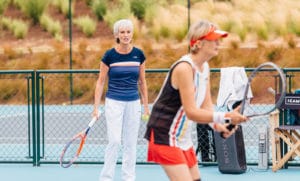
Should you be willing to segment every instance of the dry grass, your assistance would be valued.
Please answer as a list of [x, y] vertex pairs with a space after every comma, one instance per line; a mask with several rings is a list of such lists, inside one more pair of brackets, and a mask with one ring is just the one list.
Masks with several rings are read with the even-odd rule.
[[[252, 0], [231, 0], [231, 3], [225, 2], [202, 1], [192, 4], [191, 15], [191, 21], [192, 23], [200, 19], [207, 19], [217, 24], [220, 28], [230, 32], [230, 36], [222, 41], [219, 56], [215, 57], [210, 63], [211, 68], [219, 68], [229, 66], [233, 66], [254, 67], [263, 62], [267, 61], [271, 61], [282, 67], [300, 67], [299, 34], [300, 36], [300, 3], [294, 0], [274, 0], [270, 1]], [[110, 25], [120, 16], [126, 15], [133, 20], [135, 26], [134, 39], [133, 44], [143, 50], [147, 58], [146, 69], [152, 69], [169, 68], [172, 63], [188, 52], [188, 48], [185, 36], [187, 29], [187, 10], [184, 4], [169, 5], [167, 2], [150, 6], [147, 9], [145, 20], [143, 22], [139, 21], [130, 14], [122, 11], [116, 14], [111, 12], [104, 18]], [[63, 41], [51, 40], [46, 43], [54, 51], [34, 53], [34, 47], [28, 46], [22, 47], [24, 52], [18, 51], [14, 45], [7, 44], [2, 46], [3, 52], [0, 56], [0, 70], [23, 69], [69, 69], [70, 58], [69, 54], [70, 50], [67, 41]], [[100, 60], [105, 50], [114, 46], [113, 36], [104, 38], [102, 36], [97, 42], [92, 40], [99, 38], [81, 39], [77, 39], [73, 46], [73, 69], [98, 69]], [[75, 102], [85, 102], [92, 99], [92, 95], [94, 84], [83, 80], [75, 89]], [[44, 91], [49, 95], [48, 100], [54, 102], [58, 99], [64, 100], [69, 98], [68, 86], [64, 87], [53, 87], [49, 84]], [[21, 94], [17, 92], [12, 88], [13, 84], [1, 84], [0, 89], [7, 92], [8, 97], [13, 97], [10, 102], [15, 102]], [[152, 100], [155, 96], [160, 86], [149, 81], [149, 89], [153, 91], [150, 95]], [[0, 98], [0, 102], [7, 102], [7, 97]], [[69, 79], [64, 79], [61, 84], [67, 84]], [[212, 89], [217, 91], [217, 86]], [[84, 94], [82, 91], [89, 92]], [[124, 9], [128, 9], [127, 5]]]

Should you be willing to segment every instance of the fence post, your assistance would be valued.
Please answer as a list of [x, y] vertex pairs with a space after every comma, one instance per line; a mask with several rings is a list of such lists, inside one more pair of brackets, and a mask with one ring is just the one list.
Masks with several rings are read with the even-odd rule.
[[40, 164], [40, 81], [39, 83], [40, 78], [40, 74], [37, 70], [36, 75], [36, 113], [36, 129], [35, 127], [36, 135], [36, 144], [34, 145], [38, 145], [36, 147], [36, 152], [35, 156], [36, 166], [39, 166]]

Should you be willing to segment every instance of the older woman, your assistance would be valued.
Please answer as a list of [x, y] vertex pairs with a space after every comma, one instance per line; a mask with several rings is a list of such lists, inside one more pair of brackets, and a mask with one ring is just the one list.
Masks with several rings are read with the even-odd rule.
[[191, 52], [181, 58], [172, 65], [156, 101], [153, 106], [147, 128], [145, 138], [149, 140], [148, 151], [148, 161], [154, 162], [160, 164], [163, 168], [170, 180], [175, 181], [200, 181], [200, 173], [198, 167], [196, 155], [193, 146], [191, 134], [192, 122], [196, 122], [202, 124], [210, 124], [213, 129], [220, 132], [223, 132], [225, 137], [229, 137], [235, 130], [230, 131], [225, 127], [229, 124], [224, 121], [230, 119], [232, 124], [238, 124], [248, 119], [236, 111], [232, 112], [214, 112], [210, 89], [210, 79], [209, 74], [210, 72], [208, 62], [210, 59], [218, 54], [219, 39], [227, 36], [227, 32], [222, 31], [217, 29], [215, 25], [207, 21], [199, 21], [192, 25], [188, 33], [188, 37]]
[[[141, 117], [141, 102], [144, 107], [145, 114], [149, 114], [147, 86], [145, 76], [145, 57], [143, 51], [135, 47], [131, 44], [133, 35], [133, 23], [127, 19], [121, 19], [114, 24], [114, 34], [116, 42], [116, 45], [105, 53], [100, 64], [100, 73], [96, 84], [95, 95], [95, 101], [93, 115], [98, 117], [98, 108], [103, 91], [106, 78], [108, 77], [108, 88], [105, 100], [105, 115], [107, 127], [108, 140], [108, 144], [105, 151], [104, 166], [101, 172], [99, 180], [102, 181], [113, 181], [114, 173], [118, 155], [119, 147], [123, 142], [122, 169], [122, 180], [127, 181], [135, 181], [136, 149], [139, 125]], [[141, 100], [139, 96], [139, 89], [141, 97]]]

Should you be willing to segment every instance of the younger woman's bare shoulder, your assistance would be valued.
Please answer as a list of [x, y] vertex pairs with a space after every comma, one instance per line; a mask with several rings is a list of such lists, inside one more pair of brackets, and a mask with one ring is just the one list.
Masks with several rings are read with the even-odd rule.
[[192, 66], [189, 62], [183, 61], [181, 62], [180, 62], [174, 67], [174, 71], [184, 73], [192, 72]]

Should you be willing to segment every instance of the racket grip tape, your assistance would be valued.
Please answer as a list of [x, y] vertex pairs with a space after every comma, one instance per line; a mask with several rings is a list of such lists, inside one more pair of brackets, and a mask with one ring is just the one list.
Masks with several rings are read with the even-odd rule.
[[93, 117], [89, 124], [87, 125], [90, 127], [92, 127], [97, 120], [97, 117]]
[[226, 128], [230, 131], [236, 126], [232, 124], [229, 124]]

